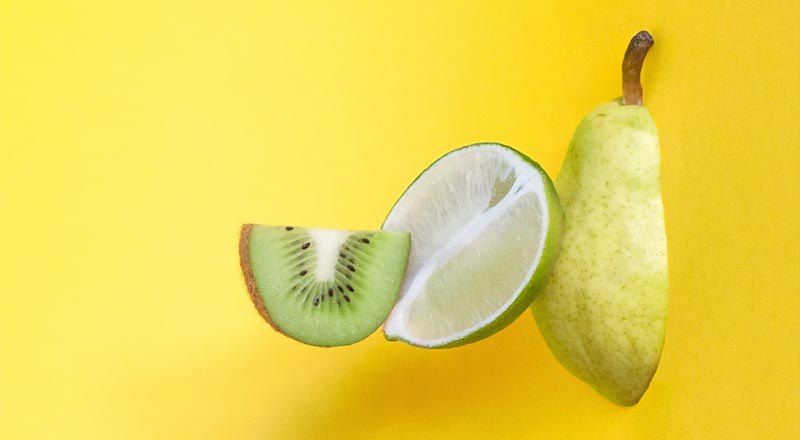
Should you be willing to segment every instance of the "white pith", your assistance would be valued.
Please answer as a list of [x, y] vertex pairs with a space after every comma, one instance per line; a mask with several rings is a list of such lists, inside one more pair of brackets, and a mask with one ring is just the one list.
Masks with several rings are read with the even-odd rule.
[[[549, 225], [549, 216], [544, 185], [540, 172], [510, 149], [498, 145], [485, 144], [459, 150], [449, 154], [433, 165], [418, 179], [395, 206], [384, 224], [384, 230], [412, 230], [412, 248], [409, 260], [409, 268], [400, 293], [400, 298], [383, 327], [387, 337], [405, 340], [420, 346], [440, 346], [467, 337], [494, 321], [508, 309], [527, 285], [538, 266], [543, 251]], [[435, 339], [423, 339], [413, 334], [409, 329], [409, 310], [425, 291], [431, 277], [451, 259], [478, 239], [484, 231], [496, 222], [500, 222], [502, 216], [518, 203], [522, 197], [530, 193], [534, 195], [541, 212], [539, 242], [520, 284], [516, 288], [505, 303], [480, 321], [463, 330]], [[413, 225], [402, 224], [409, 214], [423, 208], [405, 200], [409, 198], [420, 197], [437, 185], [442, 186], [447, 179], [447, 173], [456, 172], [446, 164], [458, 155], [462, 160], [464, 155], [473, 155], [476, 162], [482, 163], [497, 159], [512, 170], [516, 177], [506, 195], [493, 206], [486, 205], [482, 212], [468, 219], [458, 231], [454, 231], [442, 246], [426, 257], [415, 258]], [[451, 188], [451, 197], [470, 197], [469, 188]], [[464, 298], [465, 301], [480, 301], [482, 298]], [[447, 205], [435, 208], [446, 212]], [[497, 174], [495, 178], [502, 179], [502, 175]], [[475, 267], [475, 271], [481, 271], [481, 267]], [[480, 248], [471, 251], [480, 252]]]
[[315, 275], [318, 281], [330, 281], [334, 280], [336, 265], [340, 248], [352, 232], [340, 230], [318, 229], [307, 229], [307, 232], [311, 235], [317, 258], [317, 263]]

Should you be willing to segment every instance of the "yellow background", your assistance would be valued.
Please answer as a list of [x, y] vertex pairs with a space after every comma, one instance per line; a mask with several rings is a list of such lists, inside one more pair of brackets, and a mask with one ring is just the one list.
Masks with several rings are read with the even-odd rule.
[[[285, 2], [238, 1], [134, 2], [0, 0], [0, 438], [163, 439], [169, 438], [354, 439], [435, 438], [800, 439], [800, 344], [800, 7], [796, 1], [756, 2], [579, 1], [575, 2], [318, 2], [292, 6]], [[338, 228], [377, 228], [400, 193], [425, 166], [450, 149], [478, 141], [499, 141], [522, 149], [555, 177], [575, 126], [592, 107], [620, 94], [620, 61], [629, 37], [646, 27], [657, 40], [644, 71], [645, 100], [659, 125], [663, 151], [663, 191], [668, 233], [671, 292], [667, 342], [653, 385], [638, 406], [626, 409], [611, 405], [564, 371], [547, 350], [529, 313], [491, 339], [458, 349], [427, 351], [384, 341], [379, 332], [351, 348], [309, 348], [272, 332], [250, 304], [237, 266], [237, 229], [242, 222], [281, 223]]]

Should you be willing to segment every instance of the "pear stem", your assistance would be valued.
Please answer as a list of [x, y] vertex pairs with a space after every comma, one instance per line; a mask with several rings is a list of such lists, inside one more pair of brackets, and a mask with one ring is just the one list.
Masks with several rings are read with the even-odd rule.
[[654, 43], [653, 37], [648, 32], [643, 30], [638, 33], [631, 39], [624, 56], [622, 67], [623, 89], [623, 105], [643, 105], [642, 96], [643, 93], [640, 81], [640, 75], [644, 60], [649, 49]]

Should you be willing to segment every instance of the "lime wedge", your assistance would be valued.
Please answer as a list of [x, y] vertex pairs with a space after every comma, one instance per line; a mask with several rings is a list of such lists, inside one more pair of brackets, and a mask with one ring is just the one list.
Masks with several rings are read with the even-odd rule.
[[385, 337], [390, 340], [400, 340], [419, 347], [447, 347], [461, 345], [485, 338], [507, 326], [529, 306], [542, 286], [558, 251], [563, 217], [557, 195], [550, 179], [538, 164], [512, 148], [498, 144], [475, 144], [448, 153], [425, 170], [404, 193], [389, 214], [383, 226], [384, 231], [410, 231], [412, 242], [408, 265], [398, 301], [384, 325]]

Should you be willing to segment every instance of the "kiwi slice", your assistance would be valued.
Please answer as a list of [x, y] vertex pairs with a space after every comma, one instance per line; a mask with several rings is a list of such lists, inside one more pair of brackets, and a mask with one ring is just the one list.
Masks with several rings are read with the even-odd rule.
[[384, 322], [396, 301], [405, 272], [410, 248], [410, 235], [406, 232], [372, 231], [350, 231], [244, 224], [241, 230], [239, 251], [241, 265], [250, 296], [260, 314], [274, 329], [287, 336], [307, 344], [319, 346], [336, 346], [352, 344], [369, 336]]

